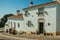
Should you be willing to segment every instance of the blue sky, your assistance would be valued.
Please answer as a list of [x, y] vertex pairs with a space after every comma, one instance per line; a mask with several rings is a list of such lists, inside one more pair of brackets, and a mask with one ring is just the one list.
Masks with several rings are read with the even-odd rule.
[[[22, 12], [24, 11], [21, 9], [28, 7], [29, 7], [30, 0], [0, 0], [0, 18], [4, 16], [3, 15], [12, 13], [15, 14], [16, 14], [16, 10], [20, 10]], [[44, 3], [51, 2], [53, 0], [31, 0], [35, 3], [33, 5], [43, 4]]]

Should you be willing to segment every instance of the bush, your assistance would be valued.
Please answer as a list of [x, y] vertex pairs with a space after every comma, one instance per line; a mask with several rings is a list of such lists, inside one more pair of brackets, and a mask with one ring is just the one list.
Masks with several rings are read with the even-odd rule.
[[6, 29], [7, 34], [8, 33], [8, 29]]
[[36, 34], [39, 34], [39, 30], [35, 31], [38, 33]]
[[13, 35], [16, 35], [17, 33], [17, 31], [15, 30], [13, 30]]

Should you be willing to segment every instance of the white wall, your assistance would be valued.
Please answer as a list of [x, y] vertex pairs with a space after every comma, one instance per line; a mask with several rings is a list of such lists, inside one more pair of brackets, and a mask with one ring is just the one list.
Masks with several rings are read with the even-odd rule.
[[[54, 32], [56, 32], [56, 5], [49, 5], [51, 6], [46, 6], [44, 10], [45, 11], [49, 12], [48, 13], [48, 15], [44, 13], [45, 15], [45, 17], [37, 17], [39, 16], [35, 13], [38, 12], [38, 9], [33, 8], [35, 9], [30, 9], [29, 12], [31, 15], [27, 18], [26, 16], [24, 20], [25, 31], [32, 31], [36, 32], [36, 31], [38, 28], [38, 19], [40, 18], [44, 18], [45, 19], [45, 23], [44, 27], [45, 31], [49, 33]], [[31, 20], [34, 25], [34, 27], [28, 27], [26, 24], [28, 20]], [[50, 23], [50, 26], [47, 24]], [[32, 16], [33, 14], [33, 18]]]
[[[36, 32], [38, 28], [38, 19], [40, 18], [44, 18], [45, 19], [45, 23], [44, 27], [46, 32], [51, 33], [52, 32], [56, 32], [56, 5], [49, 5], [51, 6], [46, 6], [44, 10], [45, 11], [49, 12], [48, 13], [48, 14], [49, 15], [45, 14], [45, 17], [40, 17], [35, 13], [39, 11], [38, 10], [37, 8], [29, 9], [29, 11], [27, 11], [31, 14], [27, 17], [24, 17], [23, 28], [22, 26], [22, 31], [29, 31]], [[33, 26], [29, 27], [26, 25], [28, 21], [28, 20], [32, 20], [31, 21], [34, 26], [33, 28]], [[50, 23], [50, 26], [47, 24]], [[33, 16], [33, 17], [32, 18], [32, 16]]]
[[[8, 19], [8, 22], [10, 22], [9, 27], [10, 29], [11, 27], [11, 23], [12, 21], [12, 26], [14, 29], [14, 22], [16, 25], [16, 29], [17, 31], [21, 31], [23, 26], [23, 20], [18, 20], [14, 19], [16, 20], [12, 19]], [[20, 25], [20, 27], [18, 27], [18, 22]]]
[[[38, 23], [37, 25], [38, 21], [37, 22], [38, 17], [36, 16], [39, 16], [35, 13], [39, 11], [38, 10], [37, 8], [32, 8], [34, 9], [30, 9], [28, 12], [31, 14], [27, 17], [24, 17], [24, 26], [22, 30], [27, 31], [29, 31], [36, 32], [38, 28]], [[34, 26], [29, 27], [25, 24], [29, 21], [27, 20], [31, 20], [31, 21]], [[32, 18], [32, 16], [33, 16], [33, 17]]]
[[[45, 11], [47, 11], [48, 15], [46, 13], [45, 16], [45, 30], [47, 33], [56, 32], [56, 5], [49, 5], [51, 6], [46, 6]], [[50, 25], [47, 24], [50, 23]]]
[[[44, 18], [45, 19], [45, 23], [44, 27], [46, 32], [51, 33], [52, 32], [56, 32], [56, 5], [49, 5], [51, 6], [46, 6], [44, 10], [45, 11], [47, 11], [48, 15], [44, 13], [46, 15], [44, 17], [40, 17], [35, 13], [39, 11], [38, 10], [37, 8], [29, 9], [29, 11], [27, 11], [31, 14], [27, 17], [24, 16], [24, 20], [23, 21], [19, 20], [9, 20], [11, 19], [7, 20], [10, 21], [14, 23], [14, 22], [16, 23], [20, 23], [20, 28], [17, 27], [17, 24], [16, 26], [16, 30], [19, 31], [27, 31], [25, 32], [29, 31], [36, 32], [38, 29], [38, 19], [40, 18]], [[27, 24], [28, 20], [32, 20], [31, 21], [33, 25], [34, 26], [28, 27]], [[47, 24], [50, 23], [50, 26]], [[13, 28], [14, 26], [14, 25], [13, 23]], [[32, 18], [32, 16], [33, 16], [33, 17]]]
[[5, 31], [10, 28], [6, 25], [8, 23], [6, 23], [4, 28], [4, 32]]
[[56, 19], [57, 23], [56, 30], [58, 32], [60, 32], [60, 3], [59, 5], [58, 3], [57, 8], [56, 14], [57, 12], [56, 16], [57, 15]]

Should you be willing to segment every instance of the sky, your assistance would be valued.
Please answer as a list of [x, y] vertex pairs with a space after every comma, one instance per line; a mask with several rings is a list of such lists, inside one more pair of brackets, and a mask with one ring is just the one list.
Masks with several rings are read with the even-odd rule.
[[[16, 14], [16, 10], [20, 10], [21, 14], [23, 12], [23, 8], [25, 8], [29, 7], [30, 2], [31, 0], [0, 0], [0, 18], [1, 18], [6, 14]], [[52, 2], [52, 0], [32, 0], [33, 2], [34, 4], [32, 5], [36, 5], [43, 4], [48, 2]]]

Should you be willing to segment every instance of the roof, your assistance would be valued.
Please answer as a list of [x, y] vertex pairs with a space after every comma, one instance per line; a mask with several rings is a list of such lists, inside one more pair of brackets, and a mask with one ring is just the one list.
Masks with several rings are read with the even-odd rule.
[[59, 3], [56, 1], [51, 2], [47, 3], [34, 6], [26, 8], [22, 9], [24, 10], [27, 10], [31, 8], [39, 8], [51, 5]]
[[18, 14], [20, 15], [16, 15], [8, 17], [9, 18], [23, 18], [23, 14]]

